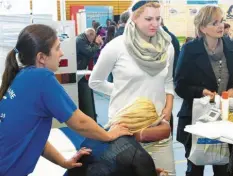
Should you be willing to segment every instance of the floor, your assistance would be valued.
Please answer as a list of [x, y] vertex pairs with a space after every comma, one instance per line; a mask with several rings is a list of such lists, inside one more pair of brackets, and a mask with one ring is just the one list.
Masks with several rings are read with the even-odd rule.
[[[185, 176], [186, 164], [186, 160], [184, 156], [184, 150], [183, 145], [176, 141], [176, 133], [177, 123], [178, 117], [177, 119], [176, 115], [181, 105], [182, 101], [179, 97], [176, 97], [174, 101], [174, 106], [173, 113], [175, 117], [174, 120], [174, 127], [173, 146], [175, 158], [176, 170], [177, 176]], [[107, 122], [107, 114], [109, 101], [109, 97], [106, 96], [102, 94], [95, 92], [94, 95], [96, 110], [98, 116], [97, 118], [98, 124], [99, 122], [102, 126], [103, 125]], [[213, 174], [211, 166], [207, 166], [205, 169], [205, 175], [203, 176], [212, 176]]]

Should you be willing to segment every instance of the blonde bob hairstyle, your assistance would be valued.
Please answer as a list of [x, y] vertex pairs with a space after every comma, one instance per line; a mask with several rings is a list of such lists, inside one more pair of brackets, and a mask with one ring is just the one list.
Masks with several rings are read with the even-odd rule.
[[206, 6], [201, 8], [197, 15], [195, 16], [194, 21], [195, 28], [195, 32], [198, 38], [199, 37], [204, 37], [205, 35], [201, 30], [202, 27], [206, 27], [208, 24], [212, 22], [214, 18], [219, 16], [223, 16], [223, 12], [220, 7], [212, 5], [208, 5]]
[[160, 8], [161, 6], [159, 2], [153, 2], [155, 1], [148, 2], [142, 6], [138, 8], [138, 9], [133, 12], [132, 11], [133, 6], [138, 2], [141, 0], [136, 0], [131, 6], [129, 11], [131, 12], [131, 17], [135, 19], [137, 19], [144, 11], [146, 7]]

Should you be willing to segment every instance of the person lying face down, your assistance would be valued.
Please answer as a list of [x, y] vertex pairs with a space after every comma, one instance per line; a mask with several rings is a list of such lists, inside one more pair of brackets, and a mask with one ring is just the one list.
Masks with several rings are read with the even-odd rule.
[[141, 146], [135, 139], [134, 137], [129, 137], [125, 136], [119, 138], [116, 140], [109, 143], [105, 143], [89, 139], [87, 139], [83, 142], [82, 146], [88, 147], [92, 147], [92, 153], [88, 156], [84, 157], [79, 161], [83, 163], [83, 166], [79, 168], [75, 168], [68, 170], [66, 176], [80, 176], [78, 175], [85, 176], [157, 176], [157, 175], [153, 160], [150, 156]]
[[[151, 157], [133, 137], [122, 137], [110, 143], [104, 143], [90, 139], [86, 139], [82, 144], [83, 148], [84, 147], [92, 148], [92, 155], [84, 157], [81, 161], [84, 167], [72, 169], [68, 171], [68, 176], [82, 175], [83, 176], [119, 176], [117, 175], [126, 176], [142, 176], [144, 175], [148, 176], [152, 176], [156, 175], [155, 165]], [[117, 113], [116, 122], [110, 126], [114, 126], [114, 124], [123, 123], [127, 126], [130, 131], [135, 134], [140, 131], [147, 128], [153, 128], [160, 123], [163, 119], [163, 117], [159, 117], [156, 112], [155, 107], [151, 101], [145, 98], [138, 98], [131, 104], [127, 106], [123, 109]], [[162, 170], [158, 168], [157, 172], [162, 172]], [[153, 140], [153, 135], [148, 139]], [[140, 140], [140, 134], [138, 140]]]

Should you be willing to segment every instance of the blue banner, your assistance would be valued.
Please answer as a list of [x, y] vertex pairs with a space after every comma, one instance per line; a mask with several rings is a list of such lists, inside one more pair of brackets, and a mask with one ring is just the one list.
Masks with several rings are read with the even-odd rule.
[[106, 20], [109, 19], [113, 20], [113, 8], [110, 6], [85, 6], [86, 15], [87, 23], [87, 27], [92, 27], [92, 21], [95, 20], [95, 21], [100, 23], [101, 26], [106, 27]]
[[187, 0], [187, 4], [190, 5], [195, 5], [193, 4], [197, 5], [196, 4], [200, 5], [207, 4], [218, 4], [218, 0]]

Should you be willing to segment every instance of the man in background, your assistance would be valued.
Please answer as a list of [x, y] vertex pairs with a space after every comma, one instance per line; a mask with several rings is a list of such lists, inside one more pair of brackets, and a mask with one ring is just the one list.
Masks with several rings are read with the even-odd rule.
[[115, 32], [115, 37], [122, 35], [124, 31], [125, 27], [126, 24], [129, 18], [129, 13], [130, 12], [127, 11], [123, 12], [120, 16], [120, 22], [119, 27], [116, 33]]
[[111, 24], [111, 22], [112, 20], [108, 18], [107, 20], [106, 18], [106, 25], [105, 29], [107, 30], [108, 28]]
[[77, 36], [76, 41], [76, 50], [77, 68], [78, 70], [82, 70], [86, 69], [88, 65], [90, 60], [96, 55], [100, 48], [103, 44], [103, 41], [100, 35], [96, 37], [96, 31], [92, 28], [87, 28], [84, 33], [81, 34]]
[[230, 36], [230, 28], [231, 28], [230, 24], [226, 23], [224, 23], [224, 37], [226, 37], [230, 38], [231, 34]]
[[[103, 44], [103, 41], [100, 35], [96, 37], [96, 31], [92, 28], [87, 28], [84, 33], [81, 34], [77, 36], [76, 41], [76, 48], [77, 70], [86, 70], [92, 60], [94, 55], [96, 55], [99, 50]], [[97, 119], [97, 115], [96, 113], [94, 101], [93, 90], [89, 88], [88, 83], [86, 77], [84, 77], [78, 81], [78, 85], [79, 105], [79, 109], [86, 114], [91, 117], [95, 120]]]
[[92, 20], [92, 27], [93, 29], [96, 22], [96, 20]]

